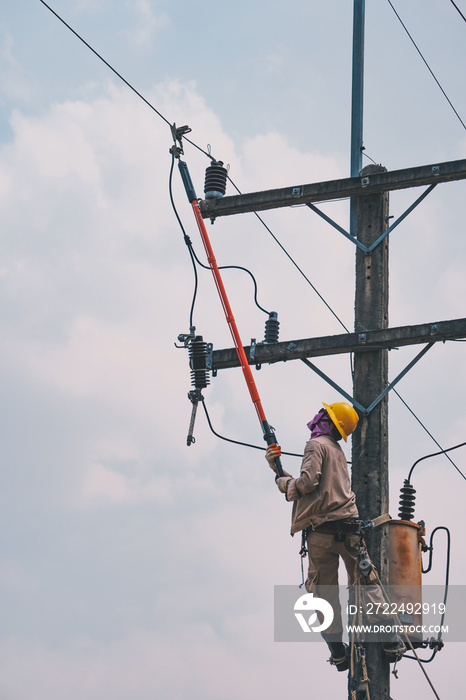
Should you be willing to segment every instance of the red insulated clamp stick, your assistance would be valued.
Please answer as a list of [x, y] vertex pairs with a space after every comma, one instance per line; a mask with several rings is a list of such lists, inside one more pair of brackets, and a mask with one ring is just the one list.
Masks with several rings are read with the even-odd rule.
[[[179, 160], [178, 166], [188, 198], [191, 204], [208, 260], [233, 340], [247, 386], [261, 425], [264, 439], [268, 445], [276, 443], [276, 437], [266, 418], [254, 379], [244, 349], [241, 339], [213, 251], [199, 207], [195, 191], [189, 173], [187, 165], [184, 161]], [[275, 458], [275, 464], [279, 476], [284, 476], [280, 458]]]

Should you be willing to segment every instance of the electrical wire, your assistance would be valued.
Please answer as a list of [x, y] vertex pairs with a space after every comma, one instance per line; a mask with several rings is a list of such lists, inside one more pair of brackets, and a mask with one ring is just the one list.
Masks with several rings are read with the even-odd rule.
[[[347, 327], [309, 279], [303, 271], [298, 265], [262, 218], [257, 212], [254, 212], [255, 215], [268, 232], [295, 267], [311, 287], [316, 294], [347, 333], [351, 332]], [[351, 377], [354, 378], [353, 353], [350, 353], [350, 367]], [[228, 179], [239, 194], [242, 194], [237, 186], [229, 176]]]
[[[187, 234], [179, 216], [174, 200], [172, 186], [174, 164], [175, 158], [173, 154], [169, 176], [169, 189], [170, 201], [177, 220], [182, 231], [185, 242], [188, 248], [193, 265], [195, 274], [195, 286], [191, 308], [190, 321], [190, 326], [193, 327], [193, 312], [198, 286], [198, 279], [196, 263], [202, 268], [210, 271], [210, 267], [202, 262], [197, 255], [193, 247], [191, 239]], [[232, 269], [237, 269], [245, 272], [251, 277], [254, 287], [254, 301], [257, 307], [266, 314], [270, 316], [270, 312], [260, 305], [257, 298], [258, 294], [258, 286], [255, 277], [251, 271], [245, 267], [234, 265], [219, 266], [219, 270]]]
[[[197, 294], [198, 284], [198, 279], [196, 263], [205, 269], [210, 270], [210, 268], [202, 263], [197, 256], [193, 248], [191, 240], [187, 234], [178, 213], [173, 197], [172, 184], [174, 164], [175, 157], [172, 153], [172, 159], [169, 177], [169, 190], [170, 200], [177, 220], [181, 228], [185, 242], [189, 251], [194, 270], [195, 278], [195, 284], [190, 314], [190, 329], [194, 329], [193, 316], [193, 312]], [[235, 440], [221, 435], [214, 430], [203, 396], [201, 400], [206, 416], [209, 427], [214, 435], [220, 439], [238, 445], [265, 451], [266, 448]], [[218, 269], [239, 269], [248, 273], [253, 280], [255, 293], [254, 298], [257, 306], [267, 314], [270, 314], [257, 303], [257, 283], [253, 274], [246, 268], [238, 266], [223, 266]], [[298, 457], [302, 459], [302, 454], [293, 453], [282, 451], [283, 455]]]
[[411, 656], [407, 654], [403, 654], [403, 659], [413, 660], [422, 663], [429, 663], [433, 660], [436, 655], [438, 651], [438, 649], [434, 649], [434, 650], [431, 655], [428, 659], [423, 659], [419, 657]]
[[[185, 242], [188, 247], [195, 272], [195, 286], [191, 308], [190, 321], [190, 327], [193, 328], [193, 311], [197, 293], [198, 285], [198, 280], [196, 264], [209, 271], [211, 269], [200, 261], [195, 252], [190, 238], [186, 233], [176, 208], [174, 201], [172, 190], [172, 180], [175, 156], [172, 153], [172, 160], [169, 177], [169, 186], [170, 200], [178, 222], [182, 230]], [[210, 429], [215, 436], [225, 441], [247, 447], [265, 451], [266, 448], [235, 440], [221, 435], [214, 430], [210, 418], [204, 399], [202, 398], [202, 403]], [[222, 266], [218, 269], [239, 269], [248, 273], [251, 277], [253, 281], [255, 290], [254, 297], [256, 305], [267, 314], [271, 313], [260, 306], [257, 300], [257, 283], [253, 274], [246, 268], [239, 266]], [[260, 217], [256, 214], [261, 221], [282, 249], [285, 250], [281, 244]], [[303, 454], [291, 453], [282, 451], [283, 455], [298, 457], [302, 459]], [[320, 297], [321, 296], [309, 281], [310, 284]], [[323, 300], [327, 307], [334, 313], [330, 308], [327, 303]], [[232, 182], [233, 186], [239, 191], [235, 184]], [[292, 260], [291, 256], [285, 251], [289, 258]], [[348, 333], [347, 327], [343, 326]]]
[[[401, 396], [395, 388], [393, 391], [398, 397], [404, 405], [421, 426], [433, 441], [440, 449], [441, 451], [440, 453], [444, 452], [441, 446], [432, 434], [422, 422]], [[445, 456], [450, 462], [457, 471], [463, 476], [464, 476], [455, 463], [449, 456], [449, 455], [445, 453]]]
[[[465, 446], [466, 442], [464, 442], [459, 444], [452, 447], [446, 449], [442, 449], [438, 452], [430, 454], [420, 458], [416, 461], [415, 461], [410, 470], [408, 477], [408, 482], [410, 482], [412, 473], [416, 465], [422, 461], [426, 459], [440, 455]], [[466, 481], [466, 476], [462, 473], [456, 465], [454, 465], [457, 470]]]
[[466, 20], [466, 18], [453, 0], [450, 0], [453, 5], [463, 19], [465, 22]]
[[171, 204], [176, 218], [182, 231], [184, 238], [187, 245], [193, 267], [194, 275], [194, 288], [190, 312], [189, 321], [190, 332], [193, 332], [194, 326], [194, 309], [197, 296], [198, 286], [198, 276], [195, 257], [189, 237], [187, 235], [178, 212], [174, 201], [172, 187], [173, 173], [175, 158], [172, 153], [172, 158], [169, 176], [169, 195]]
[[[55, 11], [43, 0], [39, 1], [66, 27], [98, 58], [151, 109], [172, 129], [172, 123], [158, 110], [127, 80]], [[171, 183], [174, 163], [174, 158], [172, 158], [169, 189], [171, 203], [187, 244], [194, 269], [195, 285], [190, 314], [190, 327], [193, 327], [193, 315], [198, 286], [198, 276], [195, 264], [196, 258], [191, 242], [185, 231], [173, 200], [172, 187]], [[349, 334], [349, 330], [330, 306], [280, 242], [256, 211], [255, 215], [287, 256], [342, 327]], [[391, 2], [388, 0], [393, 10], [441, 89], [444, 92], [402, 21]], [[395, 393], [437, 445], [441, 447], [424, 425], [395, 389]], [[184, 139], [211, 160], [216, 160], [211, 153], [206, 151], [184, 135]], [[267, 313], [257, 302], [257, 286], [254, 279], [256, 305]], [[236, 191], [241, 194], [235, 183], [228, 177]], [[458, 468], [446, 453], [446, 456], [459, 472]], [[464, 127], [466, 127], [452, 105], [451, 105]], [[240, 268], [252, 275], [246, 268]]]
[[[243, 442], [228, 438], [219, 434], [213, 427], [207, 408], [205, 404], [205, 399], [202, 398], [201, 400], [206, 416], [209, 427], [213, 434], [217, 437], [225, 441], [242, 446], [248, 447], [263, 451], [266, 451], [267, 448]], [[281, 454], [283, 455], [295, 457], [302, 459], [304, 454], [298, 453], [289, 452], [281, 450]], [[352, 461], [347, 460], [347, 465], [352, 464]]]
[[[288, 258], [298, 271], [303, 277], [317, 295], [343, 328], [346, 332], [350, 333], [348, 329], [335, 312], [312, 283], [303, 271], [268, 226], [258, 213], [254, 212], [255, 215]], [[229, 176], [228, 179], [239, 195], [242, 194], [240, 190]]]
[[[254, 300], [257, 307], [266, 314], [270, 316], [270, 312], [268, 311], [260, 305], [257, 299], [258, 291], [258, 286], [255, 277], [252, 272], [248, 269], [244, 267], [236, 265], [228, 265], [224, 266], [219, 266], [219, 270], [235, 269], [243, 271], [247, 273], [251, 278], [253, 282], [254, 288]], [[196, 253], [192, 247], [192, 243], [188, 236], [189, 244], [191, 247], [194, 257], [199, 266], [206, 270], [210, 270], [209, 266], [204, 264], [198, 257]]]
[[365, 149], [362, 150], [362, 155], [372, 162], [373, 164], [378, 165], [379, 165], [376, 161], [365, 152]]
[[171, 127], [171, 123], [167, 120], [165, 116], [160, 112], [111, 65], [80, 35], [53, 9], [43, 0], [39, 1], [65, 26], [98, 58], [121, 80], [163, 120], [167, 124]]
[[441, 615], [439, 627], [440, 629], [437, 636], [437, 645], [429, 658], [425, 659], [418, 658], [404, 654], [403, 658], [420, 661], [422, 663], [430, 663], [434, 658], [443, 645], [442, 638], [442, 630], [444, 623], [446, 611], [446, 605], [448, 594], [450, 566], [451, 544], [451, 534], [449, 528], [442, 526], [437, 526], [432, 532], [430, 537], [429, 552], [429, 560], [427, 568], [422, 570], [423, 574], [429, 573], [432, 567], [433, 555], [433, 539], [436, 532], [443, 529], [447, 534], [446, 568], [443, 603], [443, 612]]
[[[420, 660], [406, 631], [402, 633], [402, 635], [413, 653], [415, 660], [418, 661], [420, 667], [423, 673], [437, 700], [440, 700], [439, 696], [432, 682], [424, 668]], [[391, 604], [391, 602], [376, 570], [375, 573], [376, 583], [380, 588], [387, 603]], [[399, 627], [401, 624], [398, 616], [395, 612], [395, 618]]]
[[[125, 84], [171, 128], [171, 122], [159, 111], [115, 69], [43, 0], [39, 0], [51, 12]], [[174, 202], [172, 187], [172, 179], [174, 164], [174, 158], [172, 154], [172, 160], [169, 179], [169, 193], [171, 204], [187, 244], [193, 266], [195, 281], [193, 297], [190, 312], [190, 327], [193, 328], [193, 316], [198, 287], [198, 278], [195, 260], [203, 267], [205, 267], [196, 257], [191, 242], [185, 231]], [[286, 250], [260, 216], [255, 211], [257, 217], [300, 273], [346, 331], [350, 332]], [[214, 430], [204, 400], [201, 400], [210, 429], [218, 438], [228, 442], [264, 451], [266, 448], [238, 441], [222, 436]], [[408, 32], [391, 2], [387, 0], [405, 29], [452, 108], [466, 130], [466, 126], [459, 116], [446, 94]], [[219, 269], [242, 269], [250, 274], [254, 283], [256, 303], [265, 313], [269, 313], [257, 303], [257, 285], [254, 277], [248, 269], [235, 266], [227, 266]], [[411, 467], [410, 476], [416, 464], [423, 459], [450, 451], [466, 444], [462, 444], [420, 459]], [[184, 139], [212, 160], [215, 160], [211, 155], [185, 136]], [[302, 458], [302, 455], [283, 451], [282, 454]], [[236, 185], [228, 178], [238, 192]], [[458, 468], [454, 465], [461, 475], [465, 478]], [[453, 5], [459, 10], [452, 0]], [[461, 16], [465, 19], [461, 12]]]
[[[100, 60], [123, 82], [151, 109], [171, 128], [172, 126], [171, 122], [158, 110], [125, 78], [105, 59], [77, 32], [54, 10], [43, 0], [39, 1], [66, 27]], [[278, 240], [264, 221], [255, 211], [256, 216], [293, 264], [319, 297], [346, 331], [350, 332], [311, 282], [309, 279]], [[216, 160], [211, 153], [203, 149], [185, 135], [182, 137], [189, 143], [205, 155], [211, 160]], [[177, 218], [184, 232], [182, 225], [171, 197], [172, 204]], [[230, 178], [228, 178], [239, 194], [241, 192]], [[257, 297], [255, 296], [257, 306], [266, 313], [269, 313], [257, 303]], [[244, 268], [237, 269], [243, 269], [252, 275], [249, 271]]]
[[[205, 400], [202, 398], [201, 400], [207, 420], [209, 427], [214, 435], [219, 438], [225, 441], [242, 446], [259, 450], [266, 451], [267, 448], [261, 446], [255, 445], [232, 439], [223, 436], [216, 432], [212, 425], [212, 424], [207, 408], [205, 404]], [[283, 455], [297, 457], [302, 460], [303, 454], [288, 452], [282, 450], [281, 453]]]
[[[171, 128], [172, 126], [171, 122], [152, 104], [121, 74], [100, 54], [76, 31], [52, 8], [43, 0], [39, 1], [66, 27], [100, 60], [128, 87], [152, 110]], [[184, 139], [205, 155], [211, 160], [216, 160], [213, 156], [184, 135]]]
[[[255, 211], [254, 213], [256, 216], [298, 270], [306, 280], [325, 305], [331, 312], [347, 333], [349, 333], [349, 330], [329, 305], [315, 287], [310, 281], [305, 274], [285, 249], [261, 217]], [[397, 390], [393, 388], [394, 392], [412, 415], [434, 442], [441, 450], [439, 454], [444, 453], [446, 458], [447, 458], [455, 469], [465, 478], [463, 474], [452, 459], [447, 455], [448, 450], [444, 451], [436, 439], [402, 397]], [[350, 353], [350, 359], [351, 373], [354, 378], [353, 353]], [[229, 176], [228, 179], [239, 194], [243, 194]]]
[[457, 111], [443, 88], [427, 62], [401, 18], [391, 1], [392, 0], [387, 0], [392, 9], [397, 17], [408, 36], [419, 54], [430, 73], [455, 114], [462, 125], [464, 129], [466, 129], [466, 125]]
[[[437, 645], [431, 655], [428, 659], [422, 659], [416, 655], [416, 656], [403, 655], [404, 658], [415, 660], [421, 663], [430, 663], [434, 658], [441, 647], [440, 643], [442, 634], [442, 629], [444, 622], [449, 583], [451, 540], [450, 530], [444, 526], [438, 526], [431, 533], [429, 549], [430, 553], [428, 565], [426, 569], [421, 568], [424, 575], [432, 569], [433, 549], [433, 540], [435, 533], [439, 530], [445, 530], [447, 534], [447, 558], [446, 562], [445, 589], [443, 601], [444, 606], [440, 621], [440, 630], [437, 639]], [[424, 460], [466, 446], [466, 441], [459, 444], [438, 452], [423, 456], [414, 462], [408, 474], [407, 482], [410, 482], [413, 471], [417, 464]], [[466, 476], [453, 464], [453, 465], [465, 480]]]

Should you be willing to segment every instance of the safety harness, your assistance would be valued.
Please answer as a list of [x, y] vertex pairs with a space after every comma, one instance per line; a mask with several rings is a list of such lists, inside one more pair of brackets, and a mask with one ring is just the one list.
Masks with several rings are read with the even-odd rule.
[[[364, 533], [377, 527], [390, 520], [388, 512], [369, 521], [350, 519], [345, 520], [329, 521], [320, 526], [306, 528], [302, 530], [300, 557], [302, 582], [300, 588], [305, 584], [304, 571], [304, 559], [308, 553], [307, 540], [309, 532], [315, 532], [333, 535], [336, 542], [344, 542], [348, 535], [358, 534], [360, 538], [359, 556], [355, 563], [354, 575], [355, 611], [353, 616], [352, 625], [354, 629], [363, 624], [362, 616], [364, 589], [366, 581], [366, 577], [374, 568], [367, 551], [367, 547], [364, 538]], [[363, 683], [367, 700], [370, 700], [369, 678], [366, 660], [365, 649], [358, 633], [351, 635], [350, 652], [350, 667], [349, 686], [351, 694], [351, 700], [357, 700], [358, 686]], [[362, 674], [360, 681], [356, 680], [356, 669], [359, 662]], [[342, 660], [331, 657], [330, 663], [337, 666]]]
[[[305, 583], [304, 576], [304, 559], [308, 553], [307, 544], [307, 537], [310, 532], [316, 532], [324, 534], [332, 534], [336, 542], [343, 542], [348, 534], [359, 534], [362, 548], [363, 541], [363, 533], [367, 530], [375, 528], [391, 519], [390, 514], [384, 514], [372, 520], [366, 521], [352, 519], [332, 521], [328, 521], [320, 526], [314, 527], [310, 526], [302, 530], [301, 543], [299, 554], [301, 558], [301, 566], [302, 582], [299, 587], [301, 588]], [[367, 549], [364, 542], [364, 551], [367, 556]]]

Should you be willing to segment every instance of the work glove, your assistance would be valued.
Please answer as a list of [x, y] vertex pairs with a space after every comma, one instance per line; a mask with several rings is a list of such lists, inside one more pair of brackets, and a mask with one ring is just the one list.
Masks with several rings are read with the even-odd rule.
[[275, 459], [281, 456], [281, 450], [280, 446], [274, 443], [267, 447], [266, 454], [265, 452], [265, 457], [268, 462], [271, 469], [277, 474], [277, 469], [275, 463]]
[[276, 478], [276, 482], [278, 487], [281, 492], [286, 494], [287, 490], [287, 486], [292, 477], [286, 476], [282, 477], [280, 477]]

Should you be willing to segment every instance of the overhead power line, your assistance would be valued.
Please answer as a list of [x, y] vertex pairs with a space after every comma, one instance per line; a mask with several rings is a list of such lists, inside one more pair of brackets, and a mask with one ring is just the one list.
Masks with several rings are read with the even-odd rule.
[[404, 405], [417, 421], [420, 425], [433, 441], [440, 449], [440, 454], [444, 454], [445, 456], [464, 479], [466, 480], [466, 477], [456, 464], [447, 453], [449, 450], [444, 450], [440, 444], [428, 429], [410, 407], [398, 392], [396, 389], [393, 389], [394, 392], [398, 397]]
[[165, 116], [159, 111], [131, 84], [109, 63], [79, 34], [53, 9], [43, 0], [39, 1], [53, 14], [96, 56], [122, 81], [162, 119], [165, 123], [171, 127], [171, 124]]
[[[429, 458], [437, 456], [443, 454], [445, 454], [453, 450], [466, 446], [466, 441], [459, 444], [446, 449], [442, 449], [438, 452], [427, 455], [424, 456], [415, 461], [410, 470], [407, 481], [410, 482], [412, 474], [414, 469], [418, 463]], [[462, 472], [458, 470], [465, 480], [466, 480], [466, 476]]]
[[[65, 26], [100, 60], [152, 110], [171, 128], [171, 122], [153, 105], [125, 78], [75, 30], [54, 10], [43, 0], [40, 0], [43, 5]], [[277, 238], [261, 217], [255, 212], [256, 216], [299, 272], [330, 311], [346, 332], [350, 332], [345, 325], [312, 283], [303, 271]], [[207, 156], [210, 160], [215, 160], [211, 153], [203, 149], [185, 135], [182, 138]], [[240, 193], [240, 191], [231, 178], [228, 178], [235, 189]]]
[[[349, 333], [349, 330], [343, 322], [320, 293], [300, 267], [285, 248], [272, 231], [262, 218], [256, 211], [254, 214], [272, 237], [294, 266], [306, 281], [328, 309], [333, 315], [345, 331]], [[232, 181], [230, 177], [228, 178], [238, 194], [242, 194], [240, 190], [233, 181]]]
[[[39, 1], [65, 26], [98, 58], [153, 111], [171, 128], [173, 124], [150, 102], [99, 53], [78, 33], [52, 8], [43, 0]], [[212, 155], [203, 149], [190, 139], [184, 136], [184, 139], [210, 159], [215, 160]]]
[[458, 12], [463, 19], [465, 22], [466, 20], [466, 18], [453, 0], [450, 0], [451, 2]]
[[[172, 129], [172, 123], [125, 78], [73, 28], [52, 8], [43, 0], [39, 1], [101, 61], [154, 112]], [[194, 289], [190, 312], [190, 328], [194, 325], [193, 317], [198, 287], [198, 279], [196, 267], [196, 262], [203, 267], [205, 267], [198, 259], [194, 251], [190, 240], [185, 231], [174, 202], [172, 188], [173, 158], [172, 160], [169, 179], [169, 194], [173, 209], [184, 236], [185, 241], [188, 247], [194, 270]], [[255, 211], [255, 215], [292, 263], [344, 329], [348, 333], [349, 330], [292, 257], [260, 216]], [[184, 134], [183, 138], [211, 160], [215, 160], [210, 151], [206, 151], [199, 146]], [[257, 285], [254, 277], [249, 270], [235, 266], [227, 266], [233, 268], [242, 269], [252, 276], [255, 292], [255, 303], [264, 312], [269, 313], [259, 305], [257, 299]], [[241, 192], [232, 180], [228, 178], [239, 194]]]
[[[172, 129], [172, 123], [157, 109], [126, 79], [106, 60], [52, 8], [43, 0], [39, 1], [65, 26], [130, 89]], [[254, 212], [258, 219], [277, 243], [293, 264], [337, 320], [347, 333], [349, 330], [318, 291], [305, 274], [279, 241], [265, 222], [258, 214]], [[390, 0], [388, 1], [408, 35], [426, 64], [437, 83], [465, 128], [466, 127], [438, 82], [392, 4]], [[190, 323], [193, 324], [193, 315], [198, 283], [195, 263], [196, 257], [192, 247], [188, 246], [194, 269], [195, 279], [195, 286], [190, 314]], [[395, 391], [400, 399], [440, 449], [441, 446], [399, 394]], [[185, 140], [205, 155], [211, 160], [215, 160], [211, 153], [205, 150], [184, 135]], [[185, 239], [189, 239], [184, 230], [175, 208], [171, 188], [171, 173], [170, 175], [170, 196], [174, 210], [183, 232]], [[445, 454], [457, 471], [464, 476], [450, 457]], [[232, 180], [228, 178], [237, 191], [241, 193]], [[255, 298], [257, 304], [257, 288], [255, 284]], [[452, 0], [451, 0], [460, 13], [464, 17]]]
[[[220, 439], [238, 445], [263, 451], [266, 451], [266, 448], [264, 447], [228, 438], [219, 434], [213, 427], [204, 399], [201, 399], [202, 404], [206, 417], [209, 427], [213, 434]], [[296, 457], [302, 459], [303, 455], [302, 453], [296, 453], [281, 451], [281, 454], [284, 455]]]
[[[175, 158], [172, 153], [172, 161], [169, 176], [169, 196], [173, 211], [183, 234], [184, 240], [188, 248], [191, 259], [193, 264], [195, 280], [193, 296], [191, 305], [190, 318], [190, 327], [195, 326], [193, 316], [198, 287], [198, 279], [196, 263], [202, 268], [206, 270], [210, 270], [209, 266], [202, 263], [195, 251], [190, 238], [187, 234], [176, 207], [173, 195], [173, 173]], [[249, 275], [253, 283], [254, 291], [254, 304], [265, 314], [270, 315], [270, 312], [260, 305], [258, 299], [258, 287], [257, 282], [252, 272], [247, 268], [237, 265], [226, 265], [219, 266], [219, 270], [233, 269], [245, 272]]]
[[457, 111], [437, 78], [427, 62], [406, 26], [403, 22], [400, 16], [391, 1], [392, 0], [387, 0], [393, 11], [413, 44], [423, 61], [432, 76], [455, 114], [462, 125], [464, 129], [466, 129], [466, 125]]

